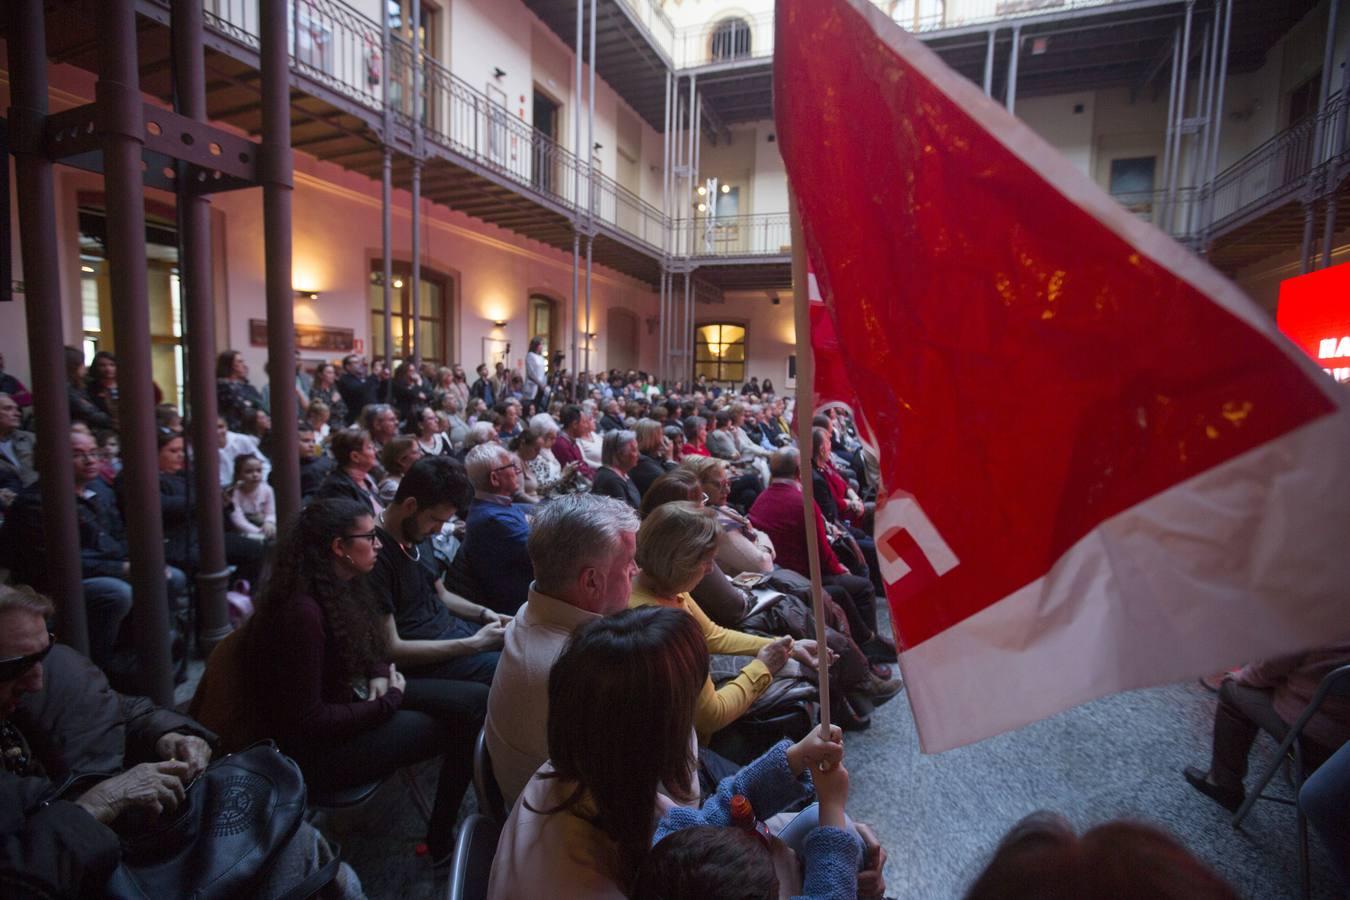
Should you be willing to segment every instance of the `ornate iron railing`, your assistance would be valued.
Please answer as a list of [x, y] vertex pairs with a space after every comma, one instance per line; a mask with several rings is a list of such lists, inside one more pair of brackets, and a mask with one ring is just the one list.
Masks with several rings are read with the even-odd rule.
[[[474, 88], [433, 59], [424, 59], [421, 120], [428, 145], [471, 160], [529, 191], [552, 200], [659, 252], [704, 258], [781, 255], [791, 243], [786, 213], [707, 218], [672, 218], [612, 178], [594, 170], [559, 143], [511, 113], [504, 103]], [[1234, 226], [1265, 209], [1294, 197], [1323, 166], [1350, 161], [1350, 102], [1340, 93], [1333, 95], [1326, 110], [1280, 133], [1223, 171], [1209, 190], [1183, 188], [1169, 200], [1164, 191], [1117, 196], [1128, 209], [1188, 244]], [[386, 76], [393, 116], [405, 128], [414, 123], [411, 45], [392, 36], [388, 60], [383, 59], [381, 26], [341, 0], [291, 0], [290, 49], [295, 72], [373, 111], [382, 111]], [[772, 12], [747, 19], [725, 19], [694, 29], [674, 29], [664, 14], [647, 0], [621, 0], [655, 36], [669, 36], [668, 48], [677, 67], [772, 54]], [[904, 24], [917, 30], [932, 30], [1059, 9], [1110, 5], [1130, 0], [948, 0], [939, 16], [912, 15], [914, 5], [927, 9], [924, 0], [873, 0], [894, 17], [910, 15]], [[206, 26], [247, 48], [258, 49], [258, 0], [204, 0]], [[169, 0], [151, 0], [166, 8]]]
[[1350, 103], [1343, 92], [1330, 97], [1327, 107], [1322, 113], [1309, 116], [1262, 144], [1222, 172], [1214, 183], [1207, 216], [1211, 229], [1220, 229], [1261, 209], [1290, 198], [1307, 185], [1307, 180], [1319, 166], [1343, 159], [1350, 150], [1350, 135], [1346, 132], [1350, 119]]

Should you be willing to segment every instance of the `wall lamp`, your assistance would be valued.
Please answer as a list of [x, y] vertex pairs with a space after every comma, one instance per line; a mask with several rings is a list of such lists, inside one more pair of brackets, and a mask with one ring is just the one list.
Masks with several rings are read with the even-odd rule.
[[503, 78], [507, 74], [504, 70], [499, 67], [494, 67], [494, 78], [499, 79]]
[[493, 320], [493, 325], [498, 328], [504, 328], [508, 324], [508, 320], [501, 319], [503, 320]]
[[294, 289], [294, 298], [312, 301], [317, 301], [320, 295], [318, 291], [313, 291]]

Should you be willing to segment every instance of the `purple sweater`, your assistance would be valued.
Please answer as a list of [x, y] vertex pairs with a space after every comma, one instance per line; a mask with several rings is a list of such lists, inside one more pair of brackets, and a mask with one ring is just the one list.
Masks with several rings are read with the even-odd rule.
[[392, 688], [377, 701], [358, 700], [353, 692], [350, 675], [346, 673], [335, 649], [329, 645], [322, 609], [312, 597], [299, 594], [274, 620], [272, 628], [255, 636], [254, 671], [263, 672], [267, 690], [261, 691], [259, 713], [268, 733], [275, 737], [284, 751], [302, 760], [331, 749], [334, 743], [369, 730], [389, 719], [402, 703], [402, 692]]

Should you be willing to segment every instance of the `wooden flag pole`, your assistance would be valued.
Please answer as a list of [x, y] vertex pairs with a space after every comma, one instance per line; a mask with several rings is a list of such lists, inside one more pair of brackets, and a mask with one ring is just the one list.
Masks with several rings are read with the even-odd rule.
[[815, 518], [816, 514], [812, 481], [812, 422], [814, 415], [814, 361], [812, 348], [805, 243], [795, 194], [789, 184], [789, 203], [792, 253], [791, 268], [793, 289], [797, 359], [796, 376], [796, 425], [799, 459], [799, 469], [814, 615], [818, 657], [818, 681], [822, 738], [828, 739], [831, 718], [829, 680], [829, 650], [826, 638], [825, 603]]

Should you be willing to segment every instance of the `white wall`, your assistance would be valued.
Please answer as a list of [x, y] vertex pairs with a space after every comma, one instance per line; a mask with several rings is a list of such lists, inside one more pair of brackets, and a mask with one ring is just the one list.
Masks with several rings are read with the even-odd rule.
[[1091, 91], [1042, 97], [1018, 98], [1015, 104], [1016, 115], [1054, 146], [1074, 165], [1086, 174], [1092, 174], [1094, 122], [1096, 107], [1095, 96]]

